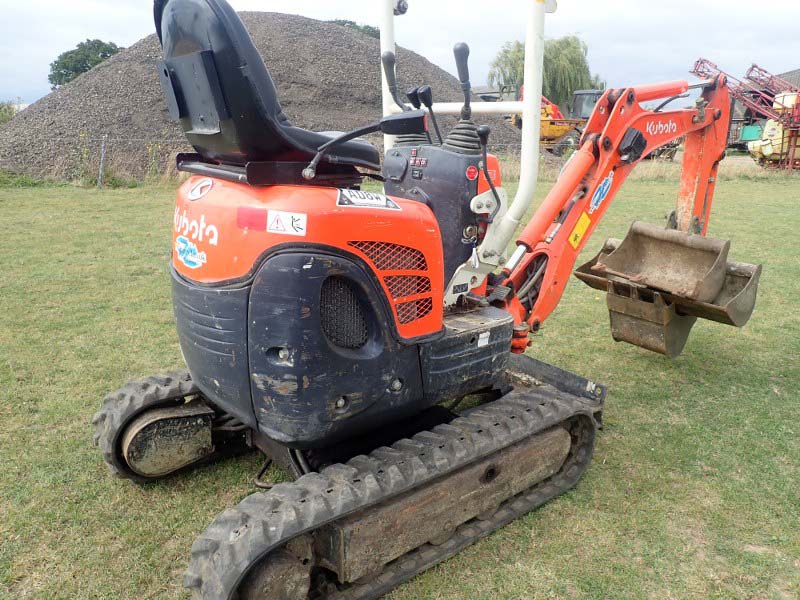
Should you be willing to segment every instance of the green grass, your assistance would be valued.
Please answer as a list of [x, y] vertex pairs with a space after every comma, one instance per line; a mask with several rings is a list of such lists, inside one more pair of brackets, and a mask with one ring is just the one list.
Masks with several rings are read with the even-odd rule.
[[[683, 355], [674, 361], [610, 340], [604, 297], [576, 281], [571, 282], [560, 307], [536, 338], [532, 352], [540, 358], [610, 385], [605, 428], [600, 435], [594, 461], [578, 488], [395, 591], [393, 599], [555, 598], [794, 598], [800, 596], [800, 391], [800, 273], [798, 179], [777, 178], [760, 181], [720, 181], [710, 234], [732, 240], [733, 259], [766, 264], [753, 321], [742, 331], [701, 321]], [[0, 598], [185, 598], [180, 582], [192, 541], [217, 513], [254, 491], [250, 482], [260, 464], [254, 455], [226, 462], [144, 488], [111, 478], [91, 442], [91, 418], [104, 394], [129, 379], [181, 366], [172, 318], [168, 270], [173, 189], [153, 187], [120, 190], [0, 186], [0, 462]], [[622, 236], [634, 218], [660, 223], [676, 192], [677, 182], [633, 182], [625, 186], [585, 253], [587, 259], [608, 235]]]

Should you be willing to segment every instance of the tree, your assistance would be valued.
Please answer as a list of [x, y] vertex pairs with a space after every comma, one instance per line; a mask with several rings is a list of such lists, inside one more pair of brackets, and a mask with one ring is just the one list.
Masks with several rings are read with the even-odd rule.
[[359, 24], [353, 21], [340, 19], [338, 20], [329, 21], [332, 23], [349, 28], [374, 38], [380, 39], [380, 30], [374, 26]]
[[[605, 89], [605, 82], [598, 76], [591, 73], [588, 63], [588, 46], [576, 36], [569, 36], [545, 41], [544, 62], [543, 94], [556, 104], [563, 105], [568, 103], [574, 91], [581, 89]], [[524, 71], [524, 56], [525, 46], [521, 41], [507, 42], [491, 64], [489, 75], [489, 84], [497, 87], [508, 86], [517, 88], [523, 83]]]
[[14, 103], [10, 101], [0, 101], [0, 125], [4, 124], [12, 119], [16, 113], [16, 107]]
[[514, 90], [519, 90], [523, 83], [524, 73], [525, 45], [521, 42], [515, 41], [505, 43], [500, 52], [491, 64], [488, 79], [489, 85], [500, 88], [508, 87]]
[[81, 74], [86, 72], [123, 49], [112, 42], [104, 42], [98, 39], [90, 40], [88, 39], [84, 42], [79, 43], [75, 49], [62, 53], [50, 66], [49, 81], [55, 89], [71, 81]]

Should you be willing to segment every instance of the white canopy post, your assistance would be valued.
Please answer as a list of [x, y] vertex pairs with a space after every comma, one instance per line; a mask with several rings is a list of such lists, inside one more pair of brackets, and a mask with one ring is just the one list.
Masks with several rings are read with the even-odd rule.
[[[381, 5], [381, 19], [380, 36], [381, 56], [377, 57], [380, 65], [382, 85], [382, 98], [383, 116], [387, 116], [393, 113], [396, 106], [390, 94], [386, 77], [382, 63], [382, 55], [388, 51], [396, 54], [396, 49], [394, 20], [395, 0], [382, 0]], [[385, 135], [384, 138], [385, 149], [387, 150], [394, 146], [394, 136]]]

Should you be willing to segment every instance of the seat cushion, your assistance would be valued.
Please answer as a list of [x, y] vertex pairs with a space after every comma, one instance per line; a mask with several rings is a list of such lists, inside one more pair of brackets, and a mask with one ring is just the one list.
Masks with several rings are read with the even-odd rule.
[[[362, 138], [354, 140], [333, 146], [326, 155], [328, 162], [349, 164], [375, 170], [380, 170], [380, 152], [373, 144]], [[296, 142], [314, 149], [314, 153], [321, 146], [333, 139], [343, 134], [343, 132], [330, 131], [322, 132], [314, 132], [296, 127], [290, 126], [285, 128]]]

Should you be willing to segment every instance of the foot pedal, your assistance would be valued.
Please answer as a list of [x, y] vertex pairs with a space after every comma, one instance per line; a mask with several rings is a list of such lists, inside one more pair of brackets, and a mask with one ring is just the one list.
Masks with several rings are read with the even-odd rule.
[[490, 304], [497, 301], [505, 301], [506, 299], [513, 290], [508, 286], [496, 285], [492, 290], [491, 294], [487, 298], [487, 300]]
[[762, 266], [728, 261], [727, 256], [730, 243], [712, 240], [671, 230], [662, 230], [650, 225], [635, 222], [625, 241], [609, 239], [596, 257], [576, 270], [576, 277], [591, 287], [607, 293], [613, 338], [671, 356], [678, 356], [697, 317], [740, 328], [748, 322], [754, 309]]

